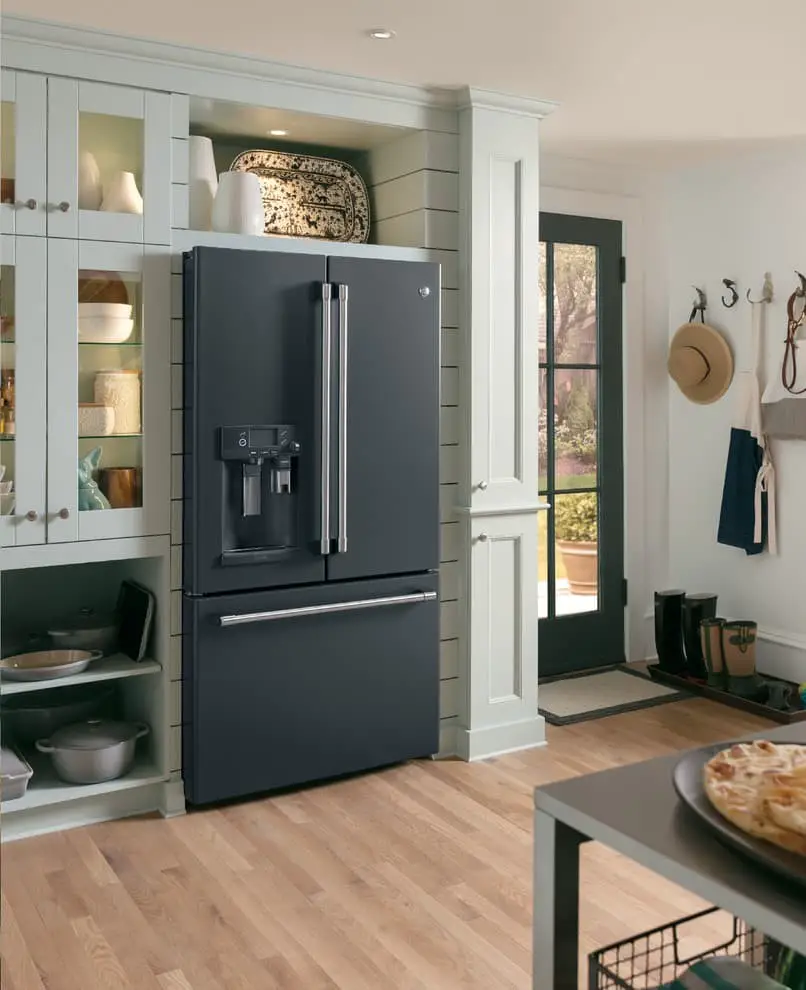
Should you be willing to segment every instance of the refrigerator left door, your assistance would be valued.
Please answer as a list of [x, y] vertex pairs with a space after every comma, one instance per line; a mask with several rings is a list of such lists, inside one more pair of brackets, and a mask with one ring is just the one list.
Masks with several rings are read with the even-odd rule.
[[315, 582], [324, 580], [321, 525], [321, 410], [323, 337], [329, 312], [322, 304], [326, 259], [313, 256], [197, 247], [184, 258], [185, 401], [184, 486], [185, 591], [190, 594], [210, 594]]

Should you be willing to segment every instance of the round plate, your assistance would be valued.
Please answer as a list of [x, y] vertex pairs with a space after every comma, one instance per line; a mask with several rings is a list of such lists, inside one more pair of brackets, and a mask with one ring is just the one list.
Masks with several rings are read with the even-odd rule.
[[86, 669], [92, 660], [99, 658], [101, 654], [82, 650], [49, 650], [17, 655], [0, 660], [0, 676], [6, 681], [40, 681], [60, 678], [79, 673]]
[[[676, 764], [673, 773], [673, 783], [679, 797], [695, 814], [713, 830], [717, 838], [766, 867], [801, 885], [806, 886], [806, 856], [801, 856], [760, 839], [750, 836], [724, 818], [713, 806], [708, 798], [703, 785], [703, 771], [706, 763], [720, 752], [737, 743], [750, 742], [754, 740], [742, 739], [729, 743], [722, 743], [689, 752]], [[800, 740], [791, 745], [804, 745]], [[786, 744], [782, 739], [775, 742]]]

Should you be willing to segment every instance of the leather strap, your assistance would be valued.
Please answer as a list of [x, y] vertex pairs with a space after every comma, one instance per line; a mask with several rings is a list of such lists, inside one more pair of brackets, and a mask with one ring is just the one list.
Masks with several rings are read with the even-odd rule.
[[[796, 388], [798, 370], [797, 365], [797, 348], [796, 333], [803, 323], [806, 316], [806, 299], [796, 290], [789, 298], [787, 304], [787, 332], [785, 344], [785, 350], [781, 372], [781, 380], [784, 387], [790, 394], [799, 395], [806, 393], [806, 386], [800, 389]], [[797, 299], [803, 300], [799, 316], [795, 315]]]

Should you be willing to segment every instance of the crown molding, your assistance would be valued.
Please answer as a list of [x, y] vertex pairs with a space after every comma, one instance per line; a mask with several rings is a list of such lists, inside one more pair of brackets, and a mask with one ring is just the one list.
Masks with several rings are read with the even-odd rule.
[[555, 102], [485, 90], [473, 87], [464, 87], [457, 91], [456, 105], [459, 110], [474, 109], [485, 109], [542, 119], [552, 113], [560, 105]]
[[[341, 105], [334, 115], [455, 132], [457, 90], [389, 82], [268, 61], [264, 59], [127, 36], [99, 30], [3, 14], [0, 47], [2, 65], [23, 70], [66, 74], [85, 79], [98, 79], [209, 98], [264, 105], [279, 105], [262, 101], [287, 97], [281, 108], [307, 110], [314, 97], [330, 96], [331, 102], [339, 101]], [[377, 112], [366, 115], [373, 106]]]

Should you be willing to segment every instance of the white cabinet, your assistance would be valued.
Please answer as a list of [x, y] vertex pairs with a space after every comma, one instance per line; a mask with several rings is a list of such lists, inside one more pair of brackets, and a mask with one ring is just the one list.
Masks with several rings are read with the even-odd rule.
[[2, 71], [2, 205], [0, 209], [0, 231], [9, 233], [136, 243], [170, 244], [171, 220], [171, 99], [170, 94], [22, 72]]
[[[0, 274], [0, 462], [4, 470], [0, 486], [0, 540], [4, 547], [168, 534], [170, 525], [170, 255], [167, 247], [3, 235]], [[86, 496], [80, 497], [79, 461], [84, 463]], [[96, 299], [87, 311], [79, 298]]]
[[0, 232], [4, 234], [20, 234], [43, 235], [46, 229], [46, 210], [47, 86], [45, 77], [23, 72], [3, 70], [0, 79], [0, 175], [3, 179], [0, 194]]
[[170, 258], [169, 248], [48, 238], [47, 537], [49, 543], [166, 534], [170, 531]]
[[47, 322], [46, 293], [46, 243], [43, 238], [2, 235], [0, 239], [0, 466], [2, 473], [0, 484], [0, 546], [16, 546], [44, 543], [46, 536], [45, 514], [46, 358]]
[[[48, 79], [48, 207], [47, 234], [56, 237], [162, 244], [170, 243], [171, 143], [171, 98], [167, 94], [69, 79], [53, 78]], [[86, 177], [97, 168], [104, 196], [103, 206], [87, 194]], [[141, 196], [141, 214], [126, 211]], [[121, 195], [114, 197], [115, 189], [121, 189]]]

